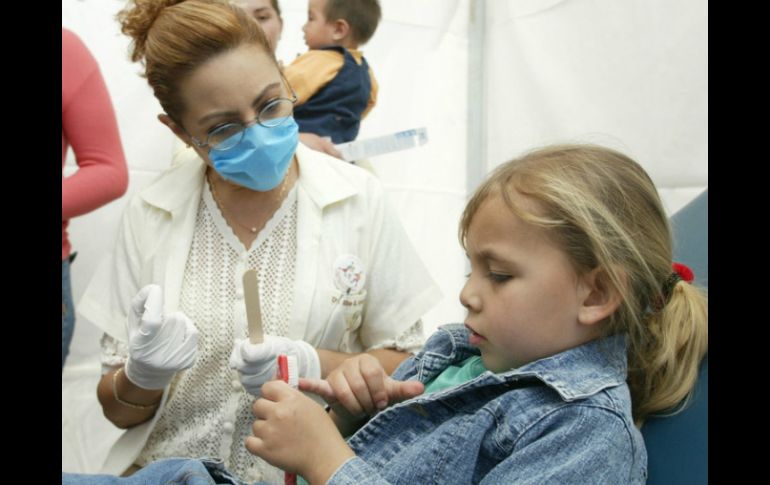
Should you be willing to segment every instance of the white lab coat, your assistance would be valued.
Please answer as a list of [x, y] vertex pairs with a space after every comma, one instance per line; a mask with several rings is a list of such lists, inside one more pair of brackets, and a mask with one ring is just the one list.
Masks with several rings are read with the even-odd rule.
[[[292, 314], [288, 337], [303, 340], [319, 348], [349, 352], [358, 352], [391, 345], [400, 334], [420, 318], [441, 299], [441, 292], [415, 251], [395, 214], [386, 202], [381, 184], [368, 172], [299, 144], [296, 153], [299, 166], [296, 272]], [[130, 201], [122, 220], [114, 252], [100, 265], [78, 305], [78, 312], [116, 340], [127, 341], [126, 322], [131, 300], [142, 287], [151, 283], [162, 284], [164, 291], [164, 312], [168, 314], [178, 309], [184, 270], [192, 239], [205, 173], [205, 162], [196, 158], [172, 167]], [[125, 432], [111, 450], [102, 469], [103, 473], [121, 474], [135, 460], [159, 416], [159, 411], [153, 419]], [[335, 283], [335, 263], [344, 255], [355, 255], [363, 265], [367, 282], [357, 294], [346, 294]], [[161, 407], [165, 404], [169, 388], [164, 391]]]

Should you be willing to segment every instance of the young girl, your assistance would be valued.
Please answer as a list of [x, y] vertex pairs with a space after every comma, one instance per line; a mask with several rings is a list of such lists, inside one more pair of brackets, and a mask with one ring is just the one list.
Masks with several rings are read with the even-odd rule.
[[[471, 262], [471, 272], [459, 298], [469, 312], [464, 325], [443, 326], [430, 338], [422, 352], [402, 363], [390, 379], [374, 357], [363, 355], [348, 360], [324, 380], [300, 380], [301, 389], [316, 392], [333, 404], [331, 416], [312, 400], [279, 380], [266, 383], [254, 407], [253, 437], [245, 439], [248, 450], [284, 470], [302, 475], [310, 484], [468, 483], [644, 483], [646, 479], [646, 451], [638, 428], [649, 414], [671, 409], [687, 398], [695, 383], [698, 365], [707, 348], [707, 302], [704, 294], [672, 269], [671, 233], [654, 185], [640, 166], [618, 152], [595, 146], [557, 146], [539, 150], [499, 167], [472, 197], [462, 217], [459, 236]], [[169, 460], [153, 464], [142, 472], [180, 476], [192, 469], [217, 474], [217, 463], [193, 460]], [[62, 483], [118, 483], [109, 481], [87, 482], [80, 475]], [[375, 414], [363, 427], [359, 417]], [[346, 442], [342, 435], [360, 427]]]
[[355, 415], [373, 412], [392, 402], [415, 396], [379, 412], [345, 442], [330, 420], [314, 402], [279, 381], [263, 386], [263, 398], [255, 403], [254, 437], [247, 438], [246, 448], [281, 468], [298, 473], [313, 483], [645, 483], [647, 454], [638, 428], [649, 414], [670, 409], [687, 397], [695, 382], [698, 365], [707, 348], [707, 300], [703, 293], [672, 270], [671, 232], [653, 182], [638, 164], [618, 152], [595, 146], [557, 146], [539, 150], [499, 167], [470, 199], [462, 218], [459, 236], [471, 262], [471, 272], [459, 298], [469, 312], [464, 325], [444, 326], [430, 338], [423, 351], [400, 366], [391, 381], [372, 358], [354, 358], [323, 381], [302, 382], [302, 389], [315, 391], [348, 412], [332, 417], [340, 425], [350, 425]]

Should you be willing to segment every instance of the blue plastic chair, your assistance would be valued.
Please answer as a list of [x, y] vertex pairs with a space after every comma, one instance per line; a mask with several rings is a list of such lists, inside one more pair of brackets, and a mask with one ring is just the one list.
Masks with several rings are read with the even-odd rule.
[[[708, 353], [701, 363], [697, 384], [690, 404], [680, 413], [670, 417], [658, 418], [650, 418], [644, 425], [641, 430], [644, 437], [648, 455], [648, 485], [695, 485], [708, 483]], [[708, 189], [672, 217], [671, 222], [674, 235], [674, 260], [685, 264], [692, 268], [695, 275], [695, 281], [704, 287], [708, 288]]]

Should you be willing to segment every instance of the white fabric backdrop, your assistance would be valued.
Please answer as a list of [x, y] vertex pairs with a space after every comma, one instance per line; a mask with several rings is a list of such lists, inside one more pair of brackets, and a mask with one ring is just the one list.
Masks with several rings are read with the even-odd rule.
[[[469, 14], [475, 0], [382, 0], [383, 19], [373, 39], [363, 49], [381, 85], [378, 104], [362, 125], [360, 139], [421, 126], [428, 127], [429, 142], [424, 146], [371, 160], [418, 251], [444, 291], [444, 301], [424, 318], [428, 332], [449, 321], [462, 321], [464, 314], [457, 300], [467, 267], [456, 237], [457, 222], [465, 202], [467, 163], [482, 164], [483, 173], [533, 146], [565, 140], [598, 142], [624, 151], [644, 165], [660, 188], [668, 210], [673, 213], [707, 186], [707, 3], [696, 0], [566, 0], [487, 0], [483, 34], [484, 82], [480, 94], [468, 96]], [[128, 40], [120, 32], [113, 15], [125, 5], [123, 0], [62, 0], [62, 24], [79, 34], [98, 60], [114, 103], [130, 172], [128, 195], [70, 223], [70, 236], [78, 257], [72, 269], [74, 298], [77, 302], [100, 259], [111, 249], [120, 214], [129, 197], [171, 163], [173, 135], [155, 119], [161, 111], [137, 65], [127, 61]], [[98, 375], [98, 330], [80, 317], [62, 382], [62, 466], [65, 471], [96, 472], [119, 431], [104, 419], [94, 394]], [[280, 0], [285, 25], [277, 56], [286, 63], [305, 50], [301, 31], [306, 15], [306, 0]], [[467, 156], [468, 108], [480, 105], [485, 119], [485, 160]], [[68, 176], [77, 168], [70, 151], [65, 172]]]
[[708, 11], [706, 2], [689, 0], [666, 1], [662, 0], [499, 0], [487, 2], [488, 92], [493, 101], [487, 104], [488, 146], [488, 168], [492, 167], [534, 146], [560, 140], [588, 141], [608, 145], [632, 156], [646, 168], [659, 188], [669, 211], [674, 212], [707, 187], [708, 163]]

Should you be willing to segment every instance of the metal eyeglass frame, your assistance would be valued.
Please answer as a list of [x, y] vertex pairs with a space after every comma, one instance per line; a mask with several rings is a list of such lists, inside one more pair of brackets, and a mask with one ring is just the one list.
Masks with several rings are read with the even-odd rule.
[[[259, 119], [264, 112], [277, 103], [283, 101], [289, 101], [294, 105], [298, 99], [294, 90], [282, 74], [281, 75], [282, 80], [291, 92], [292, 98], [279, 97], [269, 100], [260, 110], [255, 118], [246, 123], [228, 123], [217, 128], [207, 133], [204, 143], [188, 133], [193, 143], [200, 148], [208, 148], [215, 151], [227, 151], [238, 145], [242, 140], [246, 129], [256, 123], [267, 128], [273, 128], [282, 125], [287, 118], [283, 118], [279, 123], [272, 125], [266, 124]], [[215, 146], [209, 144], [209, 140], [214, 132], [226, 129], [234, 125], [242, 127], [237, 134], [240, 134], [240, 138], [233, 145], [226, 148], [218, 148], [221, 142]]]

